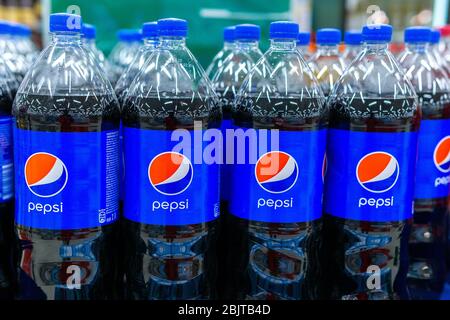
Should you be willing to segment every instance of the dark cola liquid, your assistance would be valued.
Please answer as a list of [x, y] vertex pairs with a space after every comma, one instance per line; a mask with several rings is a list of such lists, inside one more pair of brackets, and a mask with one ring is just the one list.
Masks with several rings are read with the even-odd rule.
[[[118, 248], [121, 241], [117, 222], [105, 226], [73, 230], [58, 230], [38, 229], [16, 225], [16, 230], [19, 240], [19, 287], [18, 298], [23, 299], [54, 299], [58, 300], [113, 299], [120, 297], [120, 281], [117, 269], [119, 262], [119, 255]], [[106, 97], [102, 96], [57, 96], [19, 95], [15, 98], [18, 109], [14, 115], [17, 128], [35, 131], [60, 132], [98, 132], [106, 130], [117, 130], [119, 126], [120, 114], [116, 104]], [[68, 268], [72, 265], [77, 265], [81, 270], [81, 287], [77, 289], [67, 289], [66, 280], [68, 276]]]
[[[428, 199], [415, 199], [414, 208], [414, 222], [411, 229], [409, 248], [409, 261], [408, 284], [411, 294], [412, 299], [439, 299], [445, 283], [446, 275], [446, 249], [448, 228], [447, 221], [449, 212], [447, 207], [448, 203], [448, 197]], [[450, 105], [447, 101], [447, 94], [439, 94], [423, 93], [419, 95], [419, 100], [422, 105], [422, 120], [439, 120], [450, 119]], [[444, 99], [445, 103], [439, 102]]]
[[[224, 268], [227, 282], [224, 298], [231, 299], [266, 300], [288, 300], [315, 299], [319, 298], [319, 289], [317, 280], [322, 277], [319, 266], [322, 241], [320, 236], [322, 225], [321, 219], [308, 222], [296, 223], [274, 223], [254, 221], [240, 218], [230, 212], [223, 220], [225, 232], [226, 250], [226, 264]], [[233, 124], [239, 128], [274, 129], [292, 131], [305, 131], [322, 129], [326, 127], [326, 122], [319, 102], [314, 99], [302, 99], [297, 97], [292, 99], [274, 98], [247, 99], [233, 111]]]
[[[126, 284], [126, 298], [140, 300], [174, 300], [197, 299], [213, 299], [217, 297], [217, 267], [217, 245], [218, 219], [209, 222], [179, 226], [143, 224], [124, 219], [123, 223], [124, 231], [124, 256]], [[134, 99], [132, 104], [127, 105], [123, 108], [122, 119], [124, 126], [152, 130], [174, 130], [179, 129], [194, 130], [194, 121], [199, 121], [203, 130], [220, 127], [221, 112], [215, 107], [211, 110], [210, 104], [203, 100], [197, 99], [170, 99], [163, 96], [159, 99]]]
[[[323, 267], [325, 276], [322, 280], [323, 298], [351, 300], [372, 300], [403, 299], [408, 298], [406, 283], [406, 277], [408, 269], [408, 239], [412, 220], [383, 222], [373, 222], [352, 220], [335, 217], [325, 211], [324, 220], [323, 236], [324, 242]], [[418, 131], [420, 120], [420, 113], [410, 106], [414, 106], [414, 100], [394, 99], [390, 100], [382, 99], [363, 99], [350, 97], [348, 101], [338, 101], [330, 108], [330, 128], [364, 132], [411, 132]], [[365, 271], [372, 265], [378, 266], [381, 271], [381, 290], [368, 290], [366, 282], [368, 276]], [[382, 110], [378, 109], [382, 104], [390, 106]]]
[[[6, 299], [10, 299], [13, 297], [14, 279], [15, 279], [14, 272], [14, 251], [13, 249], [15, 244], [14, 237], [14, 200], [13, 198], [5, 202], [0, 203], [0, 300]], [[5, 92], [0, 97], [0, 117], [11, 117], [12, 100], [15, 93], [11, 91], [11, 94]], [[12, 149], [12, 140], [10, 145]]]

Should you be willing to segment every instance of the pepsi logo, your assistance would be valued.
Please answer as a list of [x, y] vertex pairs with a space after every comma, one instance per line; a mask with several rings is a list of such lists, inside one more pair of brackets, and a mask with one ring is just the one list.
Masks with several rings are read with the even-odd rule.
[[61, 192], [66, 186], [68, 179], [68, 172], [64, 163], [56, 156], [49, 153], [40, 152], [32, 155], [28, 158], [25, 164], [25, 177], [26, 183], [29, 189], [34, 195], [45, 198], [53, 197]]
[[379, 151], [377, 152], [369, 153], [360, 160], [356, 169], [356, 177], [361, 186], [368, 191], [374, 193], [382, 193], [391, 189], [397, 182], [399, 175], [399, 165], [397, 159], [389, 153]]
[[438, 170], [442, 172], [446, 173], [450, 172], [450, 136], [446, 136], [438, 143], [434, 151], [434, 155], [433, 156], [434, 162]]
[[170, 196], [179, 194], [185, 191], [191, 184], [193, 177], [193, 168], [189, 159], [185, 156], [176, 152], [165, 152], [160, 154], [159, 154], [153, 158], [149, 165], [148, 172], [149, 180], [154, 189], [160, 193], [166, 195], [170, 195]]
[[274, 152], [269, 152], [260, 157], [257, 162], [255, 168], [255, 176], [258, 183], [265, 191], [276, 194], [283, 193], [287, 191], [293, 187], [297, 180], [299, 172], [298, 166], [296, 160], [290, 155], [284, 152], [278, 151], [272, 151]]

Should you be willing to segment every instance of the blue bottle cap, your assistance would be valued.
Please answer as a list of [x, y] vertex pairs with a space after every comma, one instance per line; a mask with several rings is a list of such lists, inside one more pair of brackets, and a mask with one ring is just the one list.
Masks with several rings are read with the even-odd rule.
[[17, 28], [18, 28], [18, 34], [21, 36], [26, 37], [30, 37], [32, 35], [32, 31], [30, 27], [26, 25], [22, 24], [19, 24]]
[[430, 35], [429, 43], [430, 42], [432, 44], [438, 44], [440, 41], [441, 34], [439, 30], [432, 29]]
[[0, 20], [0, 34], [8, 34], [8, 36], [11, 32], [11, 26], [10, 22], [4, 20]]
[[12, 22], [8, 22], [9, 24], [9, 34], [13, 36], [19, 36], [19, 35], [21, 31], [20, 24], [18, 23]]
[[159, 30], [158, 23], [154, 21], [152, 22], [147, 22], [143, 24], [142, 28], [142, 32], [143, 38], [148, 38], [146, 39], [153, 38], [158, 38], [159, 36]]
[[425, 43], [429, 42], [431, 33], [431, 28], [427, 27], [417, 26], [413, 27], [409, 27], [404, 30], [404, 39], [405, 43]]
[[96, 27], [93, 25], [85, 23], [83, 23], [82, 30], [82, 36], [87, 39], [95, 39], [96, 37]]
[[297, 23], [289, 21], [275, 21], [277, 22], [272, 22], [270, 25], [270, 38], [273, 39], [289, 39], [296, 40], [298, 36], [299, 30], [299, 26]]
[[161, 36], [166, 36], [185, 37], [187, 36], [188, 26], [188, 25], [187, 21], [183, 19], [171, 18], [165, 18], [167, 19], [162, 19], [158, 20], [158, 24], [160, 35]]
[[310, 32], [299, 32], [297, 38], [297, 46], [302, 46], [309, 45], [311, 37], [311, 36]]
[[337, 45], [341, 42], [342, 36], [341, 32], [339, 29], [333, 28], [323, 28], [318, 30], [316, 36], [316, 40], [317, 44]]
[[240, 24], [235, 27], [235, 40], [252, 40], [259, 41], [261, 32], [260, 30], [260, 26], [252, 24]]
[[140, 29], [122, 29], [118, 31], [117, 36], [120, 42], [121, 41], [126, 42], [130, 42], [141, 41], [142, 39], [142, 33]]
[[344, 39], [345, 44], [350, 45], [361, 45], [362, 43], [362, 33], [359, 31], [354, 30], [350, 30], [350, 31], [345, 32]]
[[363, 27], [362, 31], [363, 37], [363, 42], [390, 42], [392, 38], [393, 29], [391, 25], [383, 24], [370, 24], [372, 25], [367, 25]]
[[82, 20], [81, 16], [73, 14], [63, 13], [50, 14], [50, 32], [81, 32]]
[[223, 34], [223, 38], [225, 42], [234, 42], [235, 40], [235, 28], [234, 26], [230, 26], [225, 28], [224, 27]]

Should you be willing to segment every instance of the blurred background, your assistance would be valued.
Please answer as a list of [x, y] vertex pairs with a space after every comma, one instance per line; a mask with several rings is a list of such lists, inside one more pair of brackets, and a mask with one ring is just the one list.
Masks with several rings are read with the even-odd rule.
[[[55, 12], [65, 12], [80, 13], [85, 21], [97, 25], [98, 47], [108, 54], [116, 42], [116, 31], [122, 28], [139, 28], [143, 22], [155, 20], [165, 17], [175, 17], [188, 19], [190, 28], [188, 42], [189, 47], [204, 66], [208, 65], [214, 55], [222, 47], [222, 31], [225, 26], [243, 23], [259, 24], [262, 28], [262, 38], [267, 39], [269, 23], [275, 20], [293, 20], [299, 22], [302, 30], [313, 31], [322, 27], [336, 27], [343, 30], [358, 29], [369, 22], [390, 23], [395, 28], [394, 41], [400, 42], [402, 38], [402, 31], [405, 27], [414, 25], [440, 26], [448, 23], [449, 13], [449, 0], [275, 0], [152, 0], [0, 0], [0, 19], [8, 20], [27, 24], [33, 29], [33, 39], [40, 48], [48, 39], [47, 28], [48, 14]], [[262, 42], [262, 49], [267, 48], [268, 44], [267, 40]]]

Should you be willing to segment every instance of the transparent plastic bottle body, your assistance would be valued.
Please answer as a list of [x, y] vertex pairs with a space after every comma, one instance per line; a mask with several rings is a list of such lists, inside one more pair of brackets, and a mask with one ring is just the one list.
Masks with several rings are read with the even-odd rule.
[[[195, 164], [186, 153], [176, 155], [190, 162], [193, 169], [185, 172], [181, 181], [192, 172], [192, 179], [183, 191], [174, 185], [179, 192], [164, 192], [160, 188], [172, 188], [170, 183], [155, 184], [152, 173], [146, 173], [154, 168], [164, 154], [171, 153], [173, 148], [170, 136], [176, 129], [185, 129], [187, 134], [193, 135], [201, 129], [220, 128], [220, 109], [216, 107], [215, 96], [211, 84], [205, 73], [185, 44], [185, 36], [165, 36], [161, 34], [160, 45], [152, 54], [134, 80], [125, 101], [122, 113], [124, 134], [125, 172], [124, 229], [126, 239], [125, 250], [126, 297], [130, 299], [150, 300], [210, 299], [216, 297], [215, 287], [217, 263], [216, 258], [217, 217], [219, 212], [218, 168], [212, 177], [207, 164]], [[162, 208], [154, 209], [164, 201], [190, 204], [181, 209], [167, 212]], [[161, 172], [166, 174], [171, 171], [164, 167], [174, 161], [170, 159], [162, 164]], [[158, 145], [153, 144], [153, 140], [158, 140]], [[212, 220], [204, 217], [213, 215]], [[162, 218], [157, 218], [158, 214], [163, 214]], [[142, 137], [136, 139], [135, 134]], [[212, 209], [211, 201], [215, 202]], [[141, 150], [147, 150], [144, 154]]]
[[127, 69], [133, 61], [136, 54], [139, 50], [142, 45], [142, 41], [120, 41], [113, 49], [108, 59], [109, 63], [109, 69], [111, 85], [112, 84], [114, 88], [118, 80]]
[[[302, 152], [295, 155], [297, 163], [302, 163], [304, 172], [309, 171], [309, 179], [319, 178], [319, 185], [314, 181], [306, 181], [307, 177], [297, 178], [303, 181], [302, 185], [314, 185], [314, 189], [304, 189], [302, 196], [296, 181], [288, 191], [283, 190], [278, 194], [263, 190], [254, 183], [256, 170], [254, 164], [233, 164], [228, 226], [230, 233], [228, 241], [226, 298], [243, 299], [283, 299], [292, 300], [317, 298], [319, 294], [314, 284], [315, 279], [320, 278], [318, 265], [321, 242], [319, 235], [321, 226], [321, 212], [314, 200], [310, 202], [301, 196], [317, 200], [320, 207], [322, 192], [321, 172], [324, 155], [324, 146], [318, 136], [321, 132], [325, 135], [326, 120], [324, 106], [324, 98], [317, 81], [296, 48], [295, 33], [292, 40], [279, 39], [272, 41], [271, 47], [254, 67], [244, 82], [237, 96], [232, 116], [234, 127], [262, 133], [264, 129], [276, 129], [279, 134], [280, 151], [289, 153]], [[297, 206], [265, 218], [260, 217], [259, 208], [254, 207], [258, 192], [262, 192], [261, 199], [267, 197], [276, 200], [292, 197]], [[295, 145], [301, 140], [310, 135], [315, 137], [302, 145]], [[285, 221], [286, 215], [293, 217], [294, 222]], [[251, 152], [247, 148], [245, 152], [250, 156]], [[277, 146], [271, 146], [275, 151]], [[278, 219], [283, 215], [283, 221]], [[295, 146], [290, 145], [293, 141]]]
[[104, 53], [97, 47], [95, 39], [89, 39], [83, 38], [83, 43], [86, 48], [92, 56], [93, 59], [92, 59], [105, 74], [108, 75], [110, 71], [108, 60], [106, 60]]
[[[325, 269], [324, 288], [332, 299], [368, 300], [408, 298], [406, 283], [409, 227], [411, 223], [414, 182], [411, 178], [414, 174], [417, 144], [417, 133], [420, 121], [420, 110], [412, 84], [406, 79], [397, 62], [388, 49], [388, 41], [365, 44], [364, 49], [339, 80], [329, 100], [330, 116], [327, 150], [327, 165], [325, 182], [324, 205], [325, 216], [324, 223], [325, 260], [322, 264]], [[395, 165], [388, 170], [386, 160]], [[380, 185], [386, 181], [390, 190]], [[368, 205], [379, 200], [377, 207]], [[374, 163], [382, 158], [378, 168]], [[379, 170], [383, 173], [374, 179]]]
[[446, 228], [448, 193], [448, 184], [440, 185], [435, 183], [447, 175], [435, 168], [433, 157], [438, 156], [439, 148], [439, 142], [447, 137], [450, 115], [449, 80], [444, 71], [435, 59], [426, 42], [421, 43], [408, 43], [406, 49], [399, 57], [399, 62], [404, 69], [406, 75], [415, 88], [422, 111], [422, 119], [419, 140], [419, 154], [416, 175], [416, 195], [414, 203], [414, 222], [411, 229], [409, 244], [409, 262], [408, 283], [413, 299], [438, 299], [445, 283], [445, 260]]
[[18, 88], [18, 84], [14, 76], [7, 66], [4, 60], [0, 57], [0, 135], [2, 139], [1, 154], [1, 176], [0, 178], [2, 182], [0, 202], [0, 300], [7, 299], [12, 299], [15, 281], [14, 270], [14, 247], [15, 243], [14, 234], [14, 220], [13, 177], [13, 163], [12, 154], [13, 150], [12, 131], [12, 122], [11, 113], [13, 100]]
[[224, 61], [232, 51], [234, 48], [235, 43], [233, 42], [224, 42], [224, 46], [223, 47], [214, 57], [211, 63], [206, 70], [206, 73], [208, 77], [212, 80], [218, 71], [222, 66]]
[[[70, 179], [76, 179], [80, 173], [74, 169], [77, 161], [84, 162], [88, 156], [97, 163], [103, 161], [105, 145], [97, 146], [100, 142], [97, 137], [104, 133], [115, 141], [106, 142], [109, 148], [114, 149], [118, 146], [118, 134], [120, 111], [110, 83], [102, 76], [102, 72], [90, 58], [88, 51], [82, 46], [79, 32], [54, 32], [52, 36], [52, 42], [42, 53], [20, 87], [13, 106], [15, 137], [22, 137], [15, 145], [15, 163], [21, 163], [26, 151], [38, 147], [45, 151], [50, 149], [62, 159], [64, 169], [60, 175], [66, 174], [66, 182], [58, 194], [43, 197], [30, 183], [28, 173], [25, 178], [16, 171], [16, 192], [21, 198], [16, 204], [16, 229], [20, 244], [18, 267], [19, 273], [18, 299], [73, 300], [118, 298], [118, 279], [116, 275], [118, 238], [117, 224], [113, 222], [117, 217], [118, 195], [118, 177], [113, 172], [118, 169], [118, 151], [106, 152], [108, 168], [96, 168], [92, 162], [85, 166], [85, 174], [72, 185]], [[31, 221], [26, 218], [34, 212], [24, 209], [26, 199], [30, 199], [27, 191], [32, 191], [44, 205], [53, 205], [54, 197], [58, 197], [64, 217], [49, 213], [55, 221], [47, 221], [47, 228], [31, 226], [44, 221], [37, 210]], [[85, 206], [102, 201], [108, 202], [106, 209], [86, 212]], [[75, 217], [82, 224], [89, 219], [94, 219], [94, 226], [76, 228], [69, 225]], [[55, 145], [49, 145], [44, 140], [37, 143], [33, 140], [32, 135], [55, 138]], [[94, 184], [105, 169], [108, 181], [102, 181], [101, 186]], [[69, 187], [75, 194], [84, 193], [75, 203], [67, 191]], [[111, 209], [110, 221], [102, 220], [102, 214]], [[85, 141], [71, 146], [64, 146], [72, 139]], [[42, 180], [37, 185], [47, 183], [50, 187], [54, 179]], [[76, 154], [66, 153], [73, 147]], [[33, 159], [36, 153], [28, 158]], [[103, 183], [112, 187], [104, 187]], [[90, 139], [95, 134], [95, 140]]]
[[312, 54], [309, 49], [309, 45], [297, 45], [297, 49], [299, 52], [303, 57], [305, 61], [309, 61], [311, 58]]
[[339, 52], [337, 45], [319, 45], [316, 52], [309, 59], [308, 63], [319, 83], [326, 97], [330, 94], [333, 89], [335, 84], [342, 75], [345, 70], [346, 66], [346, 61], [344, 60]]
[[342, 59], [344, 60], [345, 64], [345, 65], [349, 66], [353, 61], [361, 52], [363, 50], [363, 46], [361, 45], [346, 45], [345, 50], [342, 55]]
[[137, 75], [142, 69], [148, 59], [156, 48], [159, 42], [157, 38], [149, 38], [144, 40], [144, 44], [139, 50], [134, 59], [126, 70], [119, 79], [115, 87], [115, 91], [120, 103], [123, 104], [124, 100], [133, 81]]

